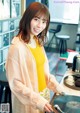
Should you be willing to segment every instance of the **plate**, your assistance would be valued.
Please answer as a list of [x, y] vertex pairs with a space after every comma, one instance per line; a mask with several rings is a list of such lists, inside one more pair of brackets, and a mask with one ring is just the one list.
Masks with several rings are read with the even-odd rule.
[[76, 83], [75, 77], [74, 79], [73, 75], [69, 75], [71, 76], [66, 76], [63, 81], [64, 85], [72, 89], [79, 90], [80, 90], [80, 86], [76, 86], [75, 81]]

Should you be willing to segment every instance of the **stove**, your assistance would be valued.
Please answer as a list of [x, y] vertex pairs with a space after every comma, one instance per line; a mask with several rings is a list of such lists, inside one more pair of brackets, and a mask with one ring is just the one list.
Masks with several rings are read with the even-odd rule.
[[[80, 113], [80, 97], [79, 96], [65, 95], [62, 96], [62, 95], [58, 95], [58, 96], [56, 95], [55, 97], [53, 96], [53, 98], [52, 97], [51, 104], [53, 106], [58, 110], [58, 113]], [[56, 113], [56, 112], [53, 112], [53, 113]], [[58, 109], [59, 109], [59, 110]]]

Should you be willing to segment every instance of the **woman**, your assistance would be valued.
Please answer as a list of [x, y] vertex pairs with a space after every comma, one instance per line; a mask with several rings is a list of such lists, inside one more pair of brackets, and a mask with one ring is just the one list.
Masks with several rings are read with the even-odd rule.
[[61, 88], [59, 84], [56, 80], [54, 76], [50, 74], [49, 69], [48, 61], [44, 50], [43, 46], [48, 28], [50, 20], [50, 15], [48, 10], [46, 6], [38, 2], [33, 2], [33, 3], [29, 5], [29, 6], [24, 13], [19, 25], [19, 32], [17, 36], [13, 38], [9, 51], [7, 60], [6, 65], [6, 69], [7, 77], [9, 82], [10, 88], [12, 92], [12, 109], [13, 113], [40, 113], [40, 111], [45, 112], [43, 111], [52, 112], [53, 110], [48, 100], [44, 97], [43, 96], [46, 91], [49, 95], [47, 87], [48, 88], [57, 93], [61, 93], [61, 90], [60, 91], [57, 89], [61, 89]]

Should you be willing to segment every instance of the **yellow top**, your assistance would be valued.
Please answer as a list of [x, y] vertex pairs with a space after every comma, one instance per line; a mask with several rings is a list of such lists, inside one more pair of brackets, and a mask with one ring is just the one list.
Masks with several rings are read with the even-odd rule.
[[30, 46], [30, 49], [35, 59], [36, 63], [37, 70], [38, 80], [38, 86], [39, 92], [43, 91], [46, 87], [46, 84], [44, 72], [44, 68], [45, 56], [42, 49], [38, 43], [35, 44], [37, 44], [36, 48], [31, 48]]

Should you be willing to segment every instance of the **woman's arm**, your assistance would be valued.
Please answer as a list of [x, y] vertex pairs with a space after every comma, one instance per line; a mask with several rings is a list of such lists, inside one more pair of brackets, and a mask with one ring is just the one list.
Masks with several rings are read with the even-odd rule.
[[56, 79], [54, 75], [50, 74], [49, 69], [49, 67], [48, 62], [46, 62], [44, 67], [46, 79], [46, 83], [48, 88], [53, 91], [57, 93], [62, 93], [63, 92], [63, 88]]
[[47, 87], [51, 90], [57, 93], [62, 93], [63, 91], [63, 87], [59, 84], [54, 75], [51, 74], [49, 70], [49, 64], [48, 59], [44, 50], [46, 60], [44, 66], [44, 68], [46, 80]]

